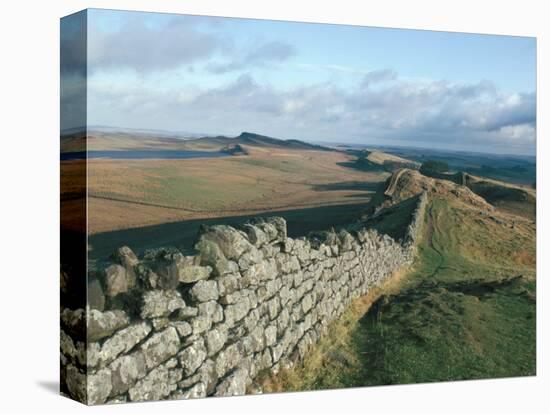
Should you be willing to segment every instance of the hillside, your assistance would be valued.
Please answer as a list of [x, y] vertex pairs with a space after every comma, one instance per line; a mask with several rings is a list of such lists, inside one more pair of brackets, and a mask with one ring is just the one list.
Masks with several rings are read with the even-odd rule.
[[527, 186], [508, 183], [498, 180], [467, 174], [466, 186], [497, 208], [503, 211], [521, 216], [536, 221], [536, 190]]
[[368, 151], [366, 159], [373, 163], [380, 165], [395, 164], [410, 165], [414, 165], [418, 167], [421, 165], [418, 162], [412, 161], [408, 159], [387, 153], [379, 151]]
[[144, 150], [168, 150], [191, 151], [219, 151], [226, 147], [238, 145], [265, 148], [272, 148], [302, 150], [314, 150], [333, 151], [328, 148], [293, 139], [287, 140], [279, 139], [248, 132], [244, 132], [235, 137], [218, 136], [214, 137], [187, 138], [150, 134], [134, 134], [126, 132], [90, 130], [86, 139], [80, 134], [74, 134], [61, 137], [61, 152], [83, 151], [87, 142], [89, 151]]
[[432, 178], [437, 178], [459, 184], [468, 188], [474, 193], [501, 210], [527, 218], [535, 220], [536, 212], [536, 190], [526, 185], [510, 183], [500, 180], [483, 177], [460, 171], [455, 173], [437, 173], [424, 171], [423, 174], [428, 175]]
[[355, 161], [348, 165], [352, 168], [364, 171], [377, 171], [392, 172], [402, 168], [418, 169], [421, 165], [418, 162], [388, 153], [376, 150], [356, 150], [348, 149], [347, 152], [355, 156]]
[[536, 293], [535, 276], [536, 254], [536, 229], [533, 220], [497, 208], [465, 186], [423, 176], [416, 171], [402, 170], [390, 178], [374, 202], [384, 206], [370, 223], [381, 232], [395, 231], [396, 218], [407, 216], [410, 210], [409, 201], [421, 191], [428, 191], [429, 199], [424, 220], [423, 232], [415, 261], [411, 267], [398, 273], [382, 287], [357, 300], [338, 322], [331, 326], [327, 335], [300, 366], [263, 379], [261, 385], [266, 392], [473, 379], [534, 375], [536, 371]]
[[[189, 140], [177, 145], [188, 145], [187, 150], [219, 151], [232, 155], [222, 157], [178, 159], [128, 159], [123, 161], [106, 158], [95, 158], [88, 161], [89, 202], [90, 206], [89, 231], [95, 233], [158, 225], [172, 222], [242, 216], [268, 212], [327, 207], [335, 207], [334, 212], [340, 211], [336, 206], [366, 203], [389, 174], [381, 171], [369, 172], [348, 168], [351, 157], [346, 152], [330, 151], [305, 143], [293, 141], [283, 141], [252, 134], [243, 133], [236, 138], [219, 137]], [[326, 217], [326, 223], [332, 223], [332, 217]]]

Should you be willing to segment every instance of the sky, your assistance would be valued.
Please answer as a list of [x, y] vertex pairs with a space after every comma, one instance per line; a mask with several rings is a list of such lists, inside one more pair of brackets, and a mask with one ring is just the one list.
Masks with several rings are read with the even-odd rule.
[[[119, 11], [91, 9], [87, 14], [87, 55], [85, 75], [79, 74], [78, 65], [62, 60], [62, 75], [76, 85], [80, 76], [87, 76], [87, 124], [92, 125], [233, 136], [249, 131], [279, 138], [371, 145], [395, 145], [516, 154], [534, 154], [536, 131], [536, 42], [534, 38], [395, 29]], [[62, 29], [62, 50], [71, 46], [70, 30]], [[67, 103], [78, 88], [66, 87], [62, 93]]]

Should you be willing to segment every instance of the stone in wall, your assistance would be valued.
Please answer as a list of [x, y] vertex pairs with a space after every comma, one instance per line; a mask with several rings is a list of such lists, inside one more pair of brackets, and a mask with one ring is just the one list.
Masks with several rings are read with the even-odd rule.
[[174, 249], [159, 249], [147, 252], [139, 258], [126, 246], [112, 255], [113, 262], [105, 267], [105, 279], [97, 285], [107, 297], [101, 304], [97, 299], [89, 309], [62, 310], [62, 374], [67, 392], [76, 398], [91, 404], [158, 399], [197, 398], [212, 395], [240, 395], [245, 393], [261, 370], [270, 370], [275, 373], [283, 367], [291, 367], [302, 359], [326, 331], [328, 325], [342, 314], [353, 299], [366, 293], [400, 267], [410, 263], [414, 255], [414, 246], [422, 225], [427, 195], [419, 196], [417, 209], [408, 228], [403, 244], [364, 227], [356, 231], [322, 232], [306, 238], [289, 239], [284, 219], [276, 217], [259, 219], [245, 224], [239, 229], [223, 225], [204, 228], [197, 240], [195, 256], [186, 256]]

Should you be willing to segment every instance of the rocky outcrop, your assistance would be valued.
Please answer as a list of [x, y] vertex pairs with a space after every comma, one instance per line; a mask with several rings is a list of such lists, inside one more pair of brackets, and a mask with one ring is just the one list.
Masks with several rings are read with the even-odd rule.
[[64, 309], [62, 313], [62, 388], [72, 397], [88, 404], [95, 404], [162, 399], [179, 399], [243, 394], [262, 370], [276, 372], [282, 367], [289, 367], [302, 360], [309, 350], [326, 331], [328, 325], [344, 311], [353, 299], [365, 294], [399, 268], [411, 262], [423, 218], [426, 199], [425, 193], [419, 199], [417, 210], [409, 227], [406, 239], [401, 243], [371, 230], [328, 232], [309, 238], [289, 239], [285, 221], [281, 218], [262, 219], [249, 223], [238, 229], [228, 226], [213, 226], [203, 229], [197, 243], [195, 256], [186, 256], [174, 250], [161, 250], [138, 257], [127, 247], [119, 249], [101, 274], [94, 274], [94, 301], [89, 301], [87, 309]]
[[406, 169], [402, 169], [397, 171], [389, 178], [383, 191], [383, 196], [385, 199], [378, 208], [382, 209], [425, 192], [429, 194], [435, 194], [444, 198], [457, 200], [462, 203], [478, 208], [485, 211], [493, 211], [494, 207], [489, 204], [485, 199], [474, 193], [471, 189], [464, 185], [460, 185], [449, 180], [433, 178], [426, 176], [415, 170]]

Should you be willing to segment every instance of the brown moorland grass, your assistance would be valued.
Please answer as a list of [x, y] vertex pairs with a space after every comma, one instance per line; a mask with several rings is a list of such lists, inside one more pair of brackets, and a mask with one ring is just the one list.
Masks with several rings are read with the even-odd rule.
[[340, 164], [350, 160], [350, 155], [339, 152], [247, 147], [249, 155], [218, 158], [167, 160], [126, 160], [94, 159], [88, 161], [89, 205], [89, 229], [90, 233], [138, 227], [174, 221], [250, 214], [287, 209], [339, 204], [363, 203], [369, 200], [378, 185], [387, 177], [387, 173], [355, 171]]

